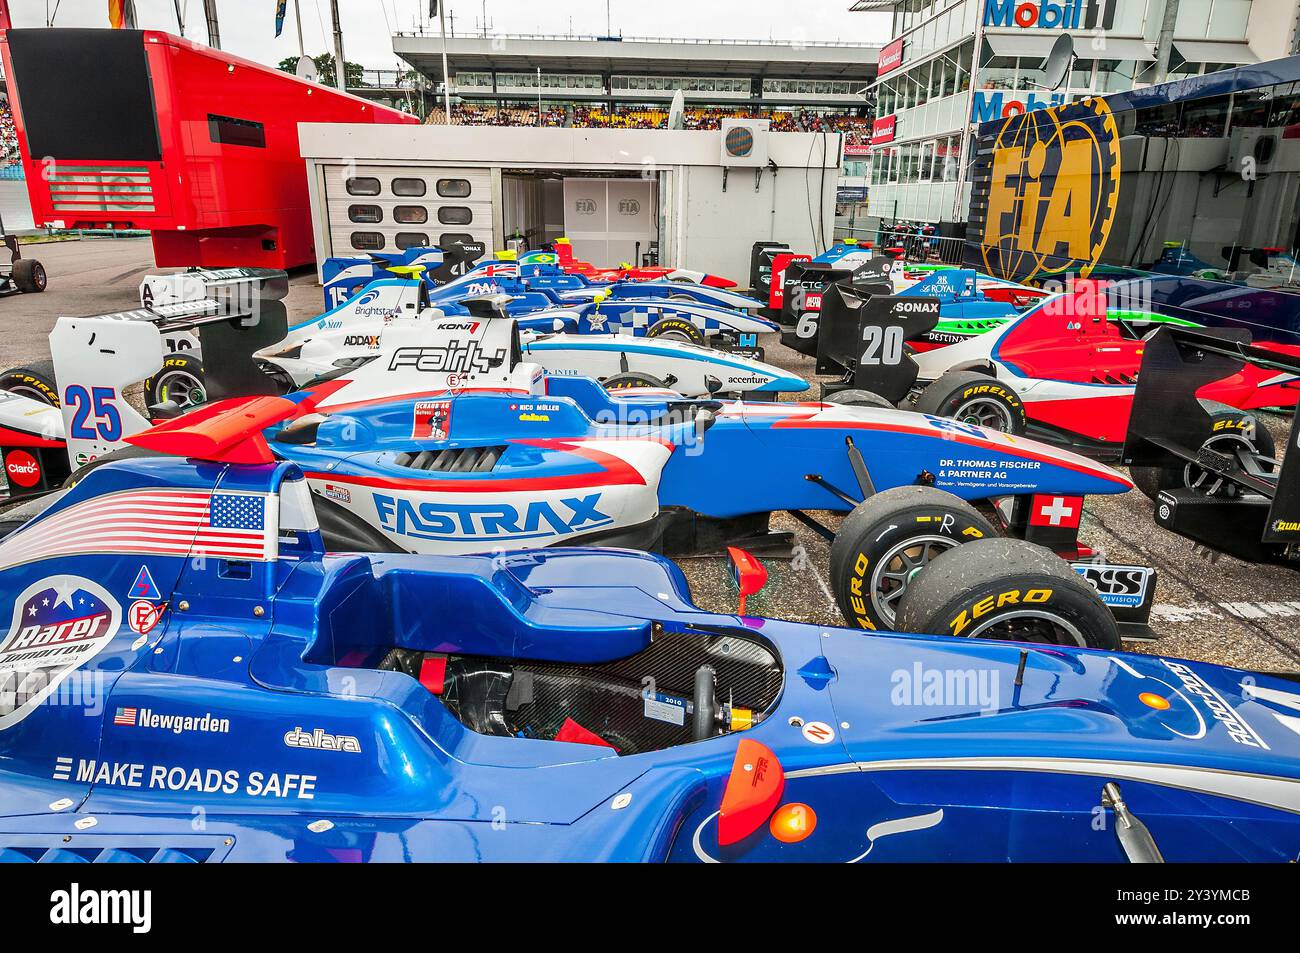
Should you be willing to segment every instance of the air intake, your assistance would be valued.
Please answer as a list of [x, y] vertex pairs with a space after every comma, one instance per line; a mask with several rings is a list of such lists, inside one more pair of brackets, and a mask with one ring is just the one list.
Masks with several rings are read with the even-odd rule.
[[398, 455], [395, 462], [400, 466], [428, 472], [479, 473], [489, 472], [493, 470], [506, 448], [505, 446], [482, 446], [480, 447], [454, 448], [438, 450], [428, 450]]

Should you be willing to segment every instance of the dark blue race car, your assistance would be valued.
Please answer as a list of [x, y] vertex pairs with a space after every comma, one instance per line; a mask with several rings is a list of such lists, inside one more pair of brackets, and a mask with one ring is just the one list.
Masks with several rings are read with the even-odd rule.
[[[652, 554], [567, 550], [457, 557], [325, 553], [302, 471], [272, 457], [259, 431], [295, 406], [273, 397], [165, 424], [155, 436], [184, 457], [119, 460], [99, 467], [0, 545], [0, 592], [13, 608], [0, 649], [0, 860], [23, 861], [823, 860], [1294, 861], [1300, 856], [1300, 690], [1288, 680], [1159, 657], [940, 637], [883, 636], [699, 610], [677, 568]], [[947, 600], [942, 568], [1009, 560], [1023, 543], [987, 539], [945, 554], [929, 569], [927, 601]], [[1074, 576], [1051, 556], [1015, 581], [1025, 603]], [[754, 565], [741, 557], [742, 592], [752, 592]]]

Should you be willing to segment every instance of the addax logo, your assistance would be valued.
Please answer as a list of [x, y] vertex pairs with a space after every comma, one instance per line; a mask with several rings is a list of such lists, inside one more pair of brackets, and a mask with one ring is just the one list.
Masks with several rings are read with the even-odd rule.
[[387, 531], [415, 538], [442, 541], [463, 540], [534, 540], [586, 531], [613, 523], [613, 518], [598, 510], [601, 494], [595, 493], [583, 497], [565, 498], [555, 501], [539, 500], [530, 503], [522, 510], [507, 504], [456, 504], [430, 501], [420, 503], [375, 493], [374, 501], [381, 526]]
[[1104, 251], [1115, 216], [1120, 186], [1120, 141], [1114, 118], [1103, 99], [1089, 99], [1069, 106], [1036, 110], [1007, 120], [995, 136], [982, 246], [983, 259], [989, 274], [1023, 280], [1033, 276], [1071, 271], [1085, 278]]
[[122, 617], [121, 605], [98, 584], [79, 576], [61, 575], [39, 580], [23, 591], [15, 602], [9, 633], [0, 645], [0, 729], [7, 728], [23, 720], [75, 670], [88, 663], [105, 648], [118, 631]]

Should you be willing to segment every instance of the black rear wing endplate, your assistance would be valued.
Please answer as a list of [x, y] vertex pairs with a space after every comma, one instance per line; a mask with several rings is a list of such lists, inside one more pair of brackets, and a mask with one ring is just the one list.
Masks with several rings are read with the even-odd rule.
[[906, 397], [917, 379], [919, 367], [905, 346], [907, 342], [925, 335], [938, 324], [941, 304], [937, 298], [893, 295], [887, 287], [883, 293], [873, 293], [872, 287], [840, 282], [827, 288], [822, 299], [822, 325], [818, 342], [817, 373], [841, 376], [852, 388], [871, 391], [896, 405]]
[[[1121, 461], [1128, 466], [1168, 467], [1191, 463], [1272, 501], [1264, 542], [1287, 544], [1300, 542], [1300, 452], [1285, 453], [1276, 483], [1243, 470], [1233, 458], [1200, 449], [1212, 433], [1212, 416], [1196, 396], [1202, 387], [1236, 374], [1248, 363], [1270, 370], [1300, 375], [1300, 358], [1251, 345], [1250, 332], [1244, 329], [1196, 329], [1167, 326], [1158, 330], [1145, 344]], [[1286, 447], [1296, 449], [1298, 430], [1294, 415]]]

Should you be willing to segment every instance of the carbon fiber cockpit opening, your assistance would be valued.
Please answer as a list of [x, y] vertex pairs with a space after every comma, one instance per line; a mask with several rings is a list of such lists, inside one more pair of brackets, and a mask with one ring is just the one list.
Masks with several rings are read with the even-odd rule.
[[[763, 639], [737, 634], [666, 632], [658, 634], [644, 651], [616, 661], [597, 664], [576, 664], [468, 656], [447, 656], [442, 701], [467, 728], [486, 734], [554, 740], [570, 719], [625, 755], [688, 744], [691, 740], [696, 672], [707, 664], [716, 674], [715, 697], [719, 705], [752, 711], [755, 722], [777, 702], [784, 674], [777, 653]], [[395, 648], [379, 667], [418, 676], [428, 653]], [[671, 718], [675, 702], [682, 715], [680, 724]]]

